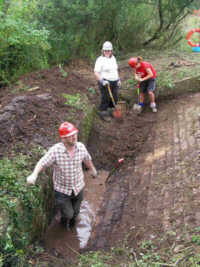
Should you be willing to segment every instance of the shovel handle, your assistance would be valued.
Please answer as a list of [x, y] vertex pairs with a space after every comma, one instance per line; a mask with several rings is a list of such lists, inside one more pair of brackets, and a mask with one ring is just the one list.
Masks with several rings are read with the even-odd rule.
[[114, 107], [116, 106], [113, 96], [111, 91], [110, 84], [107, 85], [107, 86], [109, 94], [113, 103]]
[[117, 163], [115, 167], [111, 170], [106, 179], [105, 183], [108, 183], [110, 179], [109, 179], [114, 173], [121, 165], [124, 161], [124, 158], [120, 158]]

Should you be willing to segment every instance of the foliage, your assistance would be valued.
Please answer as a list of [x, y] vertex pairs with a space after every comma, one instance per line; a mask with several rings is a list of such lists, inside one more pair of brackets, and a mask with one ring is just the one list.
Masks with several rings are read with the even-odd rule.
[[68, 74], [67, 73], [63, 68], [63, 64], [59, 64], [58, 66], [61, 73], [64, 79], [65, 78], [66, 78]]
[[52, 46], [50, 54], [52, 62], [62, 61], [65, 58], [66, 63], [72, 59], [80, 57], [83, 58], [90, 58], [94, 59], [96, 53], [100, 52], [102, 44], [105, 40], [111, 40], [114, 44], [115, 52], [126, 51], [131, 51], [135, 48], [140, 46], [149, 44], [154, 41], [159, 41], [156, 45], [167, 45], [169, 41], [173, 44], [182, 37], [179, 26], [181, 22], [190, 12], [187, 8], [195, 1], [191, 0], [177, 1], [163, 0], [139, 1], [125, 0], [121, 0], [113, 2], [108, 0], [103, 1], [99, 0], [78, 1], [62, 0], [63, 1], [54, 0], [50, 2], [47, 0], [43, 0], [37, 3], [39, 8], [38, 18], [42, 26], [50, 31], [49, 41]]
[[[115, 53], [117, 56], [125, 52], [134, 50], [138, 47], [152, 43], [158, 47], [173, 45], [181, 39], [183, 35], [179, 25], [186, 15], [191, 13], [191, 10], [197, 2], [193, 0], [178, 0], [174, 1], [166, 0], [145, 0], [141, 1], [123, 0], [116, 1], [104, 0], [86, 0], [82, 1], [76, 0], [36, 0], [32, 1], [24, 0], [0, 1], [0, 15], [1, 19], [0, 32], [1, 37], [0, 48], [0, 73], [1, 83], [8, 83], [26, 72], [47, 67], [52, 64], [67, 63], [78, 58], [94, 60], [97, 54], [101, 51], [102, 43], [107, 40], [113, 41]], [[60, 70], [64, 78], [68, 75], [60, 64]]]
[[108, 265], [110, 257], [109, 254], [105, 254], [100, 251], [96, 252], [92, 252], [84, 255], [80, 255], [80, 260], [78, 266], [85, 267], [89, 266], [98, 267], [102, 267], [111, 266], [109, 265]]
[[[25, 178], [28, 174], [27, 170], [30, 166], [31, 162], [29, 157], [20, 154], [18, 157], [12, 159], [4, 158], [0, 162], [0, 204], [1, 208], [0, 217], [0, 252], [1, 250], [0, 261], [5, 264], [11, 264], [8, 266], [23, 266], [23, 262], [29, 249], [29, 245], [37, 238], [37, 239], [41, 237], [41, 233], [44, 231], [46, 223], [45, 212], [45, 205], [43, 197], [43, 192], [42, 188], [38, 186], [30, 187], [26, 185]], [[41, 148], [40, 150], [37, 150], [37, 154], [42, 152]]]
[[47, 58], [45, 53], [49, 49], [49, 45], [47, 41], [48, 33], [45, 29], [38, 30], [35, 24], [30, 24], [26, 23], [19, 18], [15, 18], [9, 15], [7, 15], [5, 19], [1, 21], [0, 28], [0, 34], [1, 38], [0, 47], [0, 74], [2, 82], [5, 83], [6, 81], [15, 79], [18, 76], [25, 72], [39, 68], [43, 68], [47, 66]]
[[93, 87], [89, 87], [88, 90], [91, 95], [97, 94], [96, 93], [96, 92], [94, 88]]
[[165, 71], [160, 71], [159, 73], [158, 71], [157, 86], [158, 88], [159, 86], [160, 90], [164, 90], [165, 88], [172, 89], [174, 88], [174, 82], [172, 77], [170, 73]]
[[[161, 238], [155, 236], [153, 240], [141, 240], [137, 245], [137, 247], [133, 248], [128, 243], [128, 239], [122, 242], [119, 247], [112, 248], [111, 250], [106, 252], [104, 251], [91, 252], [87, 254], [81, 255], [79, 261], [78, 266], [93, 266], [97, 267], [110, 266], [119, 266], [142, 267], [146, 267], [150, 266], [154, 267], [161, 266], [198, 266], [200, 260], [199, 239], [199, 229], [195, 229], [191, 229], [185, 230], [181, 236], [179, 241], [176, 240], [177, 236], [176, 231], [172, 234], [169, 232], [163, 233]], [[192, 236], [191, 240], [187, 240], [189, 236]], [[198, 241], [193, 237], [195, 236], [197, 237]], [[129, 232], [129, 236], [132, 234]]]
[[66, 100], [65, 104], [80, 110], [85, 111], [87, 108], [88, 103], [88, 99], [86, 95], [80, 95], [78, 92], [76, 95], [72, 95], [64, 93], [63, 95], [65, 99], [66, 98], [67, 102]]
[[150, 44], [152, 42], [159, 41], [159, 44], [164, 47], [169, 46], [169, 44], [173, 45], [181, 40], [182, 38], [181, 24], [185, 17], [187, 17], [190, 13], [191, 12], [187, 9], [193, 4], [194, 0], [178, 0], [174, 1], [168, 0], [161, 0], [157, 1], [152, 0], [149, 5], [153, 5], [154, 9], [154, 14], [153, 19], [156, 20], [152, 23], [157, 26], [150, 32], [150, 38], [149, 38], [142, 44], [146, 45]]

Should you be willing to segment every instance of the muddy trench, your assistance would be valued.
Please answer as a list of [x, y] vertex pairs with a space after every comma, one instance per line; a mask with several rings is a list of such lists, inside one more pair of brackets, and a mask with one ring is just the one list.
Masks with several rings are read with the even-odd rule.
[[[45, 241], [45, 246], [49, 252], [55, 255], [60, 255], [65, 258], [74, 258], [80, 253], [102, 249], [107, 250], [116, 242], [118, 242], [125, 237], [124, 231], [128, 230], [125, 225], [120, 237], [115, 234], [115, 239], [112, 233], [116, 232], [121, 226], [121, 221], [125, 206], [127, 205], [129, 193], [129, 180], [133, 178], [132, 173], [134, 168], [135, 156], [140, 152], [151, 132], [152, 125], [156, 122], [156, 114], [152, 114], [147, 107], [143, 114], [139, 117], [130, 110], [124, 115], [122, 120], [113, 119], [108, 123], [100, 120], [96, 116], [87, 147], [98, 170], [98, 179], [92, 179], [85, 170], [85, 179], [86, 183], [85, 190], [85, 196], [81, 206], [81, 209], [76, 226], [71, 230], [67, 231], [59, 224], [60, 214], [56, 216], [46, 232]], [[135, 188], [140, 181], [134, 178]], [[123, 164], [118, 164], [120, 159], [124, 159]], [[151, 148], [145, 147], [147, 151]]]
[[[85, 172], [86, 187], [85, 188], [85, 195], [76, 227], [71, 231], [67, 231], [59, 224], [60, 214], [57, 215], [47, 229], [44, 239], [45, 248], [51, 253], [72, 259], [84, 251], [110, 248], [114, 243], [124, 238], [124, 231], [120, 231], [122, 236], [114, 238], [112, 233], [118, 231], [123, 213], [126, 205], [129, 194], [129, 181], [132, 176], [134, 168], [135, 155], [139, 154], [147, 139], [156, 120], [157, 114], [153, 114], [148, 105], [141, 116], [136, 115], [129, 107], [121, 120], [112, 119], [109, 123], [103, 121], [96, 115], [87, 147], [93, 159], [93, 161], [99, 173], [98, 178], [94, 180]], [[55, 132], [55, 125], [59, 125], [60, 121], [64, 121], [69, 111], [69, 109], [59, 100], [48, 93], [42, 94], [13, 97], [7, 104], [2, 107], [0, 115], [1, 130], [0, 143], [0, 157], [12, 156], [19, 153], [23, 153], [31, 156], [31, 151], [32, 145], [39, 145], [47, 149], [59, 140], [58, 136]], [[122, 165], [113, 172], [121, 158], [125, 159]], [[109, 174], [112, 173], [107, 184], [106, 182]], [[152, 148], [146, 146], [144, 149], [147, 151]], [[137, 185], [138, 182], [135, 178], [133, 182]], [[54, 109], [53, 116], [49, 116]], [[126, 232], [126, 225], [124, 228]]]
[[[67, 231], [60, 224], [60, 214], [57, 214], [47, 230], [44, 239], [44, 245], [48, 252], [54, 255], [73, 259], [80, 253], [91, 250], [108, 249], [117, 242], [123, 239], [128, 231], [125, 225], [121, 225], [121, 220], [126, 206], [128, 202], [130, 184], [130, 178], [137, 188], [139, 183], [138, 179], [131, 177], [134, 169], [136, 155], [152, 149], [151, 146], [145, 145], [146, 140], [152, 133], [153, 126], [156, 122], [157, 118], [157, 114], [153, 114], [148, 105], [140, 116], [136, 115], [129, 107], [121, 120], [117, 120], [112, 118], [111, 122], [102, 121], [96, 114], [87, 146], [99, 174], [97, 179], [92, 179], [85, 170], [85, 181], [86, 181], [84, 201], [82, 203], [81, 209], [76, 226], [73, 230]], [[51, 135], [46, 135], [48, 129], [54, 129], [55, 125], [64, 120], [67, 110], [65, 106], [48, 94], [39, 94], [35, 96], [22, 96], [14, 97], [11, 102], [3, 107], [0, 118], [2, 127], [0, 140], [1, 144], [1, 153], [3, 157], [7, 152], [11, 152], [14, 147], [16, 153], [23, 152], [29, 156], [32, 144], [38, 144], [48, 148], [59, 140], [55, 134], [55, 130], [51, 131]], [[118, 160], [123, 158], [124, 162], [117, 169]], [[54, 110], [54, 116], [49, 116], [49, 110]], [[121, 235], [116, 235], [119, 229]], [[106, 183], [109, 174], [111, 174], [108, 181]], [[142, 206], [144, 199], [141, 200]], [[5, 150], [5, 147], [10, 148]]]
[[[198, 225], [199, 212], [194, 201], [186, 198], [191, 195], [199, 203], [194, 188], [198, 187], [198, 181], [194, 178], [199, 169], [199, 165], [196, 161], [198, 154], [197, 146], [198, 142], [196, 135], [199, 128], [198, 116], [199, 110], [199, 94], [191, 94], [159, 101], [159, 114], [153, 114], [147, 106], [142, 115], [138, 116], [129, 110], [122, 121], [113, 120], [109, 123], [101, 122], [97, 117], [87, 146], [92, 156], [99, 173], [98, 178], [94, 180], [85, 172], [86, 183], [85, 195], [77, 225], [71, 232], [67, 232], [59, 226], [59, 215], [55, 220], [55, 224], [48, 229], [46, 239], [46, 247], [51, 251], [66, 258], [75, 257], [80, 253], [102, 249], [107, 250], [113, 247], [122, 247], [126, 239], [131, 247], [136, 248], [141, 240], [147, 239], [162, 238], [163, 234], [172, 231], [177, 231], [177, 241], [182, 230], [182, 226], [190, 225], [192, 227]], [[125, 159], [123, 163], [109, 178], [110, 182], [106, 183], [107, 177], [115, 169], [117, 161], [121, 158]], [[192, 205], [195, 216], [191, 217], [191, 210], [180, 208], [175, 212], [177, 205]], [[191, 170], [186, 167], [191, 165], [191, 161], [196, 162], [197, 166]], [[170, 244], [170, 238], [163, 241]], [[182, 192], [193, 190], [187, 194]], [[192, 186], [190, 180], [189, 176], [192, 180]]]

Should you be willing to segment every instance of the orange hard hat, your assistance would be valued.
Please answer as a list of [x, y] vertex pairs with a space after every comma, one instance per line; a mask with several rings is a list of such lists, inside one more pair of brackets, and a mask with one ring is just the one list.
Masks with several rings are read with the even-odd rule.
[[138, 61], [138, 59], [136, 58], [131, 57], [128, 62], [128, 64], [131, 66], [129, 67], [135, 68]]
[[63, 122], [59, 127], [59, 133], [60, 137], [68, 137], [73, 135], [77, 133], [78, 133], [78, 129], [72, 124], [68, 122]]

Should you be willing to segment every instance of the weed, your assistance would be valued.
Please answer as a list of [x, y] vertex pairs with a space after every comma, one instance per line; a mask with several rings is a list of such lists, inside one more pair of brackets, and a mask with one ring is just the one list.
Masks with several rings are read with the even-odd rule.
[[136, 86], [137, 85], [137, 81], [133, 79], [128, 79], [126, 82], [126, 87]]
[[94, 95], [96, 92], [94, 88], [90, 87], [91, 88], [88, 88], [89, 93], [92, 95]]
[[58, 66], [63, 78], [65, 78], [69, 75], [68, 74], [63, 68], [63, 64], [59, 64]]
[[198, 232], [196, 232], [196, 233], [192, 235], [192, 242], [197, 243], [195, 244], [200, 245], [200, 233]]
[[[3, 251], [3, 254], [0, 254], [0, 266], [23, 266], [29, 249], [29, 245], [32, 241], [32, 240], [41, 236], [41, 231], [43, 231], [45, 226], [45, 215], [42, 188], [38, 186], [30, 187], [25, 186], [25, 177], [27, 177], [28, 173], [27, 169], [29, 169], [31, 162], [29, 161], [33, 158], [20, 154], [16, 157], [11, 159], [3, 158], [0, 162], [0, 204], [1, 208], [0, 215], [0, 234], [1, 238], [0, 243], [0, 251]], [[41, 150], [37, 150], [37, 152]]]
[[23, 82], [19, 80], [20, 81], [16, 82], [17, 87], [11, 91], [13, 92], [11, 93], [15, 93], [21, 91], [28, 91], [29, 89], [29, 87], [23, 83]]
[[153, 249], [154, 247], [152, 243], [152, 241], [147, 240], [149, 241], [144, 240], [144, 242], [143, 240], [140, 246], [142, 249]]
[[174, 88], [174, 84], [173, 79], [171, 74], [166, 72], [167, 71], [162, 71], [164, 72], [160, 72], [158, 73], [157, 84], [158, 87], [163, 89], [166, 88], [172, 89]]
[[98, 267], [102, 267], [111, 266], [106, 263], [110, 258], [111, 257], [100, 251], [96, 251], [98, 252], [94, 252], [83, 255], [80, 256], [80, 260], [78, 266], [85, 267], [89, 266]]
[[86, 110], [88, 105], [88, 101], [87, 96], [82, 96], [78, 93], [75, 95], [65, 94], [65, 93], [63, 94], [64, 98], [66, 98], [67, 102], [66, 100], [65, 104], [75, 108], [78, 109], [80, 109], [84, 111]]

